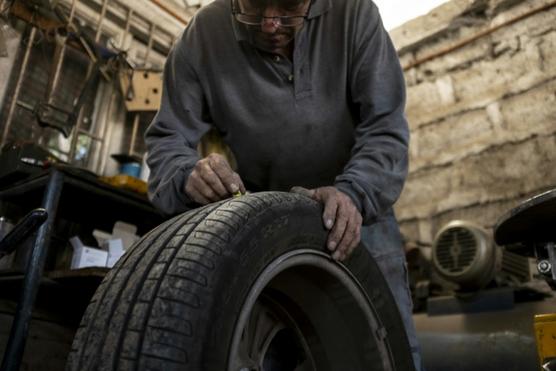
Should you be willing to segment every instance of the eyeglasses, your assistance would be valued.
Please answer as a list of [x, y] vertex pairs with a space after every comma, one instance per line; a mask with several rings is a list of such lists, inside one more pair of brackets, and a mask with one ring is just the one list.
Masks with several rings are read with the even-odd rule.
[[274, 22], [279, 26], [286, 27], [295, 27], [300, 25], [307, 19], [309, 12], [311, 3], [304, 15], [282, 16], [265, 16], [253, 14], [248, 14], [241, 12], [236, 4], [238, 0], [231, 0], [232, 4], [232, 13], [236, 20], [247, 25], [255, 26], [259, 26], [263, 24], [266, 19], [270, 20]]

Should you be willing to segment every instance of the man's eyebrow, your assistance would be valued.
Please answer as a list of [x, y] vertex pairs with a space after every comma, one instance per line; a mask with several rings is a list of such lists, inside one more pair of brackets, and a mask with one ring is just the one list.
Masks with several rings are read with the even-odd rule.
[[275, 6], [282, 9], [287, 10], [296, 10], [303, 7], [306, 1], [300, 0], [302, 1], [297, 0], [287, 1], [276, 1], [254, 0], [247, 0], [247, 4], [255, 8], [259, 9], [263, 8], [267, 6]]
[[279, 5], [285, 9], [291, 10], [295, 10], [300, 8], [304, 6], [302, 5], [305, 5], [305, 1], [300, 1], [296, 0], [292, 1], [286, 1]]

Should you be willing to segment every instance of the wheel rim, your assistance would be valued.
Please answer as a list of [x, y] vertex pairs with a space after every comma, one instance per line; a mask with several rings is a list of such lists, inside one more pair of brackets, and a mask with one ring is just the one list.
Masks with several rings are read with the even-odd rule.
[[301, 331], [285, 309], [278, 302], [263, 294], [255, 303], [244, 327], [238, 348], [236, 364], [240, 365], [237, 369], [245, 371], [279, 369], [301, 371], [316, 371], [314, 361], [310, 355], [310, 350]]
[[228, 363], [228, 371], [324, 371], [340, 369], [361, 370], [394, 370], [393, 363], [388, 346], [381, 335], [385, 334], [371, 302], [353, 275], [341, 264], [333, 262], [328, 255], [312, 250], [298, 249], [285, 254], [272, 261], [257, 278], [245, 300], [234, 329]]

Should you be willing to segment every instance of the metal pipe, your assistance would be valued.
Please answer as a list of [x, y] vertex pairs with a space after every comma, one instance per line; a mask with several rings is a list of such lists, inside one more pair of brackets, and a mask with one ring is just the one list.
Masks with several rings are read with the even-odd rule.
[[151, 23], [149, 34], [148, 45], [147, 43], [147, 48], [144, 59], [144, 65], [147, 65], [150, 55], [152, 49], [153, 41], [154, 34], [156, 29], [156, 25], [153, 23]]
[[133, 9], [129, 8], [128, 11], [126, 18], [125, 28], [124, 30], [125, 34], [128, 34], [130, 29], [131, 21], [134, 13]]
[[105, 174], [106, 170], [107, 161], [108, 157], [108, 153], [110, 148], [110, 143], [112, 142], [112, 138], [114, 130], [114, 125], [109, 124], [108, 127], [106, 136], [103, 143], [104, 144], [104, 148], [103, 149], [99, 173], [101, 174]]
[[21, 298], [18, 304], [9, 339], [0, 370], [3, 371], [18, 371], [20, 366], [29, 330], [29, 326], [32, 316], [32, 312], [42, 275], [46, 258], [58, 205], [63, 184], [63, 174], [57, 170], [52, 170], [46, 188], [44, 197], [42, 202], [42, 206], [48, 214], [48, 218], [44, 224], [40, 227], [37, 233], [24, 278]]
[[84, 110], [82, 106], [79, 111], [78, 117], [75, 125], [72, 132], [72, 137], [69, 154], [68, 156], [68, 160], [71, 164], [73, 161], [75, 156], [78, 138], [80, 133], [80, 129], [81, 123], [83, 119], [84, 114]]
[[113, 103], [116, 98], [116, 91], [113, 86], [111, 86], [112, 90], [106, 113], [104, 120], [104, 123], [102, 135], [103, 140], [101, 142], [101, 147], [99, 151], [101, 157], [100, 158], [99, 164], [97, 168], [97, 173], [103, 174], [105, 163], [106, 165], [106, 158], [107, 154], [106, 152], [108, 147], [111, 134], [112, 126], [114, 125], [110, 125], [110, 117]]
[[[53, 100], [53, 94], [57, 87], [61, 71], [65, 57], [66, 45], [66, 40], [64, 40], [64, 43], [60, 46], [57, 45], [55, 53], [55, 64], [53, 77], [47, 89], [47, 103], [51, 104]], [[76, 4], [77, 6], [77, 0], [72, 0], [72, 3], [70, 11], [70, 15], [67, 23], [71, 25], [75, 14]]]
[[1, 258], [13, 252], [32, 234], [47, 220], [48, 214], [43, 208], [38, 208], [33, 210], [23, 217], [9, 233], [0, 240], [0, 258]]
[[403, 66], [403, 70], [406, 71], [431, 60], [441, 57], [465, 46], [504, 27], [508, 26], [519, 21], [529, 17], [535, 14], [549, 9], [556, 6], [556, 1], [554, 1], [519, 15], [497, 25], [484, 30], [453, 45], [407, 64], [406, 66]]
[[108, 0], [103, 0], [101, 11], [97, 25], [97, 28], [95, 36], [95, 42], [98, 43], [102, 34], [102, 24], [105, 18], [108, 2]]
[[22, 62], [21, 67], [12, 98], [5, 123], [4, 128], [0, 142], [0, 149], [5, 143], [10, 129], [18, 99], [22, 84], [29, 60], [32, 49], [35, 39], [37, 31], [36, 27], [32, 26]]
[[60, 76], [61, 68], [63, 64], [66, 47], [66, 43], [65, 39], [62, 45], [56, 44], [54, 55], [54, 64], [52, 72], [52, 77], [50, 80], [46, 90], [46, 100], [48, 104], [52, 104], [53, 100], [53, 94], [57, 87]]
[[88, 131], [83, 129], [80, 129], [79, 132], [79, 134], [83, 134], [95, 141], [102, 141], [103, 139], [101, 136], [95, 135]]
[[72, 3], [70, 11], [70, 15], [68, 21], [71, 24], [75, 15], [77, 3], [77, 0], [72, 0]]
[[125, 45], [125, 41], [127, 37], [130, 32], [131, 21], [133, 16], [133, 9], [129, 8], [127, 14], [126, 18], [125, 27], [123, 35], [121, 42], [120, 49], [123, 49]]
[[132, 133], [130, 146], [128, 152], [129, 155], [132, 155], [134, 152], [135, 145], [140, 119], [140, 114], [136, 113], [134, 117]]

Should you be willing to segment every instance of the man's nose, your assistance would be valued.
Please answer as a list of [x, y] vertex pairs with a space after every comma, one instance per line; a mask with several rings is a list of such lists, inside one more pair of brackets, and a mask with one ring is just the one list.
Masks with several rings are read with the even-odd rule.
[[261, 24], [261, 28], [262, 32], [267, 33], [274, 33], [280, 27], [280, 22], [279, 18], [280, 14], [275, 8], [266, 8], [263, 14], [264, 17]]
[[263, 18], [261, 25], [261, 28], [262, 32], [267, 33], [274, 33], [279, 28], [280, 24], [279, 18], [273, 17], [275, 18]]

